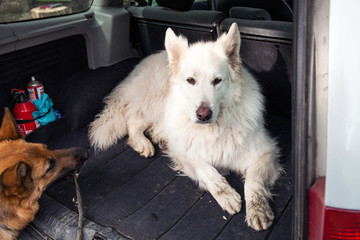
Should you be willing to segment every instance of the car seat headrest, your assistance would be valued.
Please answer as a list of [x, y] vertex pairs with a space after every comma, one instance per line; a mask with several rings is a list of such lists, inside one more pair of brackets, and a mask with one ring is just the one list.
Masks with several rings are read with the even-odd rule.
[[186, 11], [190, 9], [194, 1], [195, 0], [156, 0], [157, 4], [160, 6], [169, 8], [174, 10], [181, 11]]
[[246, 7], [232, 7], [229, 12], [229, 16], [233, 18], [247, 19], [256, 20], [271, 20], [271, 16], [270, 16], [269, 12], [263, 9]]

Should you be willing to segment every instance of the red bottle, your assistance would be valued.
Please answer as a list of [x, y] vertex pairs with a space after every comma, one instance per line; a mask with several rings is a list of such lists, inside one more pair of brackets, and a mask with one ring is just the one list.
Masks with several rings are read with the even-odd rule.
[[35, 101], [35, 100], [40, 98], [40, 96], [44, 93], [44, 89], [43, 84], [36, 80], [34, 76], [33, 77], [32, 75], [31, 80], [27, 85], [27, 89], [28, 95], [31, 101]]
[[32, 114], [33, 112], [37, 110], [35, 105], [30, 101], [26, 95], [24, 90], [14, 89], [12, 89], [12, 93], [15, 104], [13, 108], [13, 114], [15, 119], [18, 124], [19, 133], [23, 136], [24, 135], [28, 134], [40, 126], [39, 121], [35, 120]]

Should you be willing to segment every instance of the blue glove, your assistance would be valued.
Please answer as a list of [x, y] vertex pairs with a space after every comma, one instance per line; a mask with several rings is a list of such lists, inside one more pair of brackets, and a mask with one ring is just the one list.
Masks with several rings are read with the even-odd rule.
[[54, 111], [52, 107], [53, 106], [53, 102], [52, 101], [46, 93], [43, 93], [40, 97], [40, 98], [33, 101], [34, 104], [36, 105], [37, 111], [34, 111], [32, 114], [35, 120], [37, 118], [38, 122], [42, 125], [46, 125], [46, 124], [55, 120], [56, 120], [55, 112]]

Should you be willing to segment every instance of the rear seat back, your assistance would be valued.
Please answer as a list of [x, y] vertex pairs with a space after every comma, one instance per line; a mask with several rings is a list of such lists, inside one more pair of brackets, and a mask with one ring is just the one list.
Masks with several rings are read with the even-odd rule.
[[261, 84], [266, 100], [266, 106], [267, 112], [271, 115], [278, 115], [289, 118], [291, 117], [291, 92], [292, 66], [292, 50], [293, 24], [290, 22], [262, 20], [253, 20], [233, 18], [227, 18], [220, 24], [220, 32], [227, 32], [233, 22], [237, 22], [241, 37], [241, 42], [240, 55], [243, 63]]
[[292, 8], [291, 10], [293, 0], [210, 0], [210, 6], [212, 10], [219, 11], [229, 15], [229, 11], [234, 7], [241, 7], [258, 8], [266, 10], [270, 15], [272, 20], [285, 21], [292, 22]]
[[153, 7], [151, 6], [141, 7], [132, 6], [127, 9], [132, 17], [132, 22], [135, 27], [135, 32], [133, 41], [138, 41], [145, 56], [164, 49], [164, 43], [166, 28], [171, 27], [176, 34], [181, 34], [187, 37], [190, 43], [201, 40], [215, 40], [218, 35], [220, 23], [226, 18], [226, 14], [220, 12], [207, 10], [200, 10], [178, 11], [163, 7]]

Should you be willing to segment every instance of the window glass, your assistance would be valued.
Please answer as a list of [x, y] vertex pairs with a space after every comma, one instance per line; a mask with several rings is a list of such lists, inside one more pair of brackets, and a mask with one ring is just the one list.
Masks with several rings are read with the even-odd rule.
[[135, 5], [135, 6], [139, 5], [144, 6], [145, 2], [148, 5], [154, 6], [158, 6], [157, 2], [155, 1], [157, 0], [138, 0], [140, 1], [132, 0], [123, 0], [123, 5], [126, 6], [130, 6]]
[[81, 12], [85, 11], [89, 9], [91, 5], [93, 0], [0, 0], [0, 23], [4, 23], [21, 21], [41, 18], [57, 16], [64, 15]]

